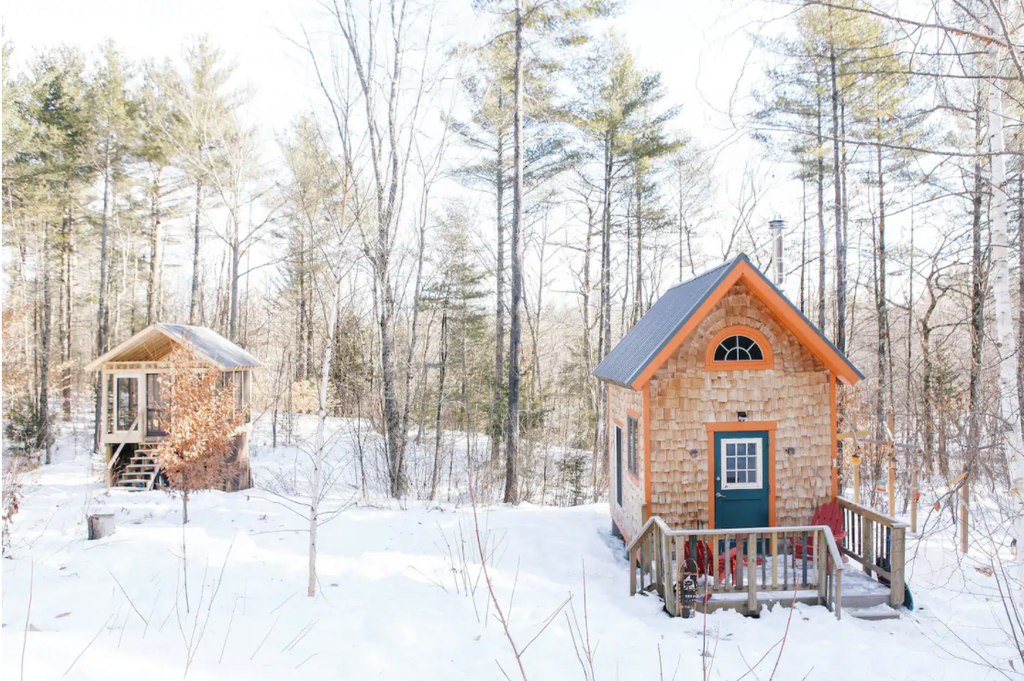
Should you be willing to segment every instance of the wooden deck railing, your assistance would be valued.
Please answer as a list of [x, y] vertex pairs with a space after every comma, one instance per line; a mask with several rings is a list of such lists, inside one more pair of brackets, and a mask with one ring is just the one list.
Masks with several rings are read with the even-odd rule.
[[106, 467], [106, 481], [108, 491], [112, 484], [112, 477], [114, 468], [126, 443], [128, 438], [134, 433], [141, 423], [142, 413], [140, 410], [131, 425], [124, 433], [116, 449]]
[[838, 497], [837, 502], [843, 512], [846, 535], [839, 543], [841, 552], [862, 565], [864, 572], [889, 585], [890, 589], [889, 605], [894, 608], [902, 607], [905, 597], [905, 558], [906, 524], [893, 518], [881, 514], [842, 497]]
[[698, 602], [702, 602], [706, 595], [746, 593], [746, 605], [748, 613], [756, 613], [759, 607], [758, 594], [816, 590], [818, 603], [831, 609], [839, 620], [842, 609], [841, 553], [828, 526], [815, 526], [705, 530], [682, 530], [669, 528], [659, 516], [651, 516], [627, 549], [631, 564], [630, 593], [655, 591], [661, 595], [670, 614], [679, 615], [680, 604], [678, 587], [687, 571], [696, 567], [698, 578]]

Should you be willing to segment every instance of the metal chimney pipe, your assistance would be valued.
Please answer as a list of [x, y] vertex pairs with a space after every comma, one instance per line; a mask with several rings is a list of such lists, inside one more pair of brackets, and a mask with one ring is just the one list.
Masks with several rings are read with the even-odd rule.
[[785, 223], [781, 218], [777, 218], [770, 221], [769, 223], [773, 241], [773, 266], [774, 274], [773, 279], [776, 286], [782, 287], [784, 277], [783, 262], [783, 230]]

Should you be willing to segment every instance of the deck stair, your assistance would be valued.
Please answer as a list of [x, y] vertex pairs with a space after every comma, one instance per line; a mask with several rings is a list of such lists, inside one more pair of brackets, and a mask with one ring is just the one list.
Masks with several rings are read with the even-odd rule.
[[871, 607], [856, 607], [846, 608], [846, 613], [855, 618], [871, 621], [875, 621], [895, 619], [899, 619], [900, 615], [899, 611], [885, 604], [881, 604]]
[[152, 490], [160, 470], [154, 455], [154, 451], [160, 444], [155, 442], [144, 442], [138, 444], [127, 465], [118, 476], [114, 486], [118, 488], [140, 491]]

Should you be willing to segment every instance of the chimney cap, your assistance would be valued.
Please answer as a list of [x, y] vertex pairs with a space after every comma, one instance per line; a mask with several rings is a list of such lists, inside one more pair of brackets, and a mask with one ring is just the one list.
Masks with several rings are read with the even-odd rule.
[[772, 229], [782, 229], [785, 224], [785, 220], [779, 217], [769, 220], [769, 224]]

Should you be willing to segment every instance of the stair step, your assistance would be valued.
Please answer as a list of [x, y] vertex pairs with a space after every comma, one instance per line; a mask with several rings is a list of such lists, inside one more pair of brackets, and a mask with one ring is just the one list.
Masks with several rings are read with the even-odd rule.
[[874, 621], [900, 619], [900, 613], [896, 610], [887, 605], [872, 606], [874, 607], [862, 608], [857, 607], [851, 608], [844, 608], [842, 613], [856, 618], [868, 621]]

